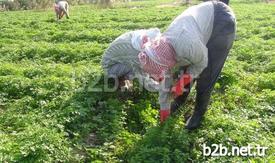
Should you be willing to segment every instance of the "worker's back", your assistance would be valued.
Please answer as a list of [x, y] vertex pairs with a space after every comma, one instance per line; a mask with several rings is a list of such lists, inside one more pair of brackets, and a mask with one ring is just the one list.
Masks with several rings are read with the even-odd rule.
[[64, 1], [58, 1], [57, 4], [60, 8], [65, 9], [67, 10], [68, 6], [68, 2]]

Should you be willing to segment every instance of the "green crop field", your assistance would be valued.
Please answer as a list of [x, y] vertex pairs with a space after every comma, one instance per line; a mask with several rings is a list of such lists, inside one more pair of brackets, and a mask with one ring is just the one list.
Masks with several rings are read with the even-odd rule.
[[[101, 88], [103, 81], [99, 78], [102, 74], [100, 63], [101, 57], [104, 51], [115, 38], [124, 32], [136, 29], [155, 27], [165, 30], [175, 17], [187, 7], [176, 5], [160, 5], [164, 2], [154, 1], [133, 2], [116, 5], [110, 9], [100, 9], [93, 6], [71, 6], [71, 18], [56, 22], [52, 9], [44, 11], [24, 11], [0, 12], [0, 162], [135, 162], [201, 162], [205, 161], [214, 162], [240, 162], [244, 161], [259, 162], [271, 162], [275, 160], [275, 116], [275, 3], [244, 3], [237, 0], [231, 2], [231, 6], [235, 12], [237, 19], [237, 37], [221, 75], [215, 87], [209, 108], [201, 127], [195, 131], [189, 132], [184, 129], [185, 122], [184, 117], [192, 112], [194, 105], [194, 99], [195, 91], [193, 90], [187, 102], [176, 115], [172, 117], [163, 125], [159, 125], [157, 93], [150, 93], [146, 91], [140, 91], [136, 86], [133, 92], [121, 93], [117, 92], [111, 93], [96, 92], [92, 91], [95, 86]], [[268, 148], [264, 156], [250, 157], [235, 156], [213, 157], [207, 157], [202, 154], [203, 145], [220, 144], [229, 147], [236, 146], [259, 145]]]

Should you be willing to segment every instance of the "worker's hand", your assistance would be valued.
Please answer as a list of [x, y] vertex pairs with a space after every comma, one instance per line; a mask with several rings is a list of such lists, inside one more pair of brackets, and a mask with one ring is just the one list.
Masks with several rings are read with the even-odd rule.
[[133, 89], [133, 82], [129, 80], [124, 80], [124, 82], [123, 86], [120, 87], [121, 91], [132, 91]]
[[192, 78], [190, 74], [183, 74], [173, 87], [172, 86], [171, 92], [174, 98], [176, 98], [181, 95], [182, 95], [184, 91], [184, 87], [188, 85], [192, 80]]
[[121, 77], [117, 80], [119, 80], [119, 83], [118, 88], [122, 91], [131, 91], [133, 87], [133, 82], [129, 80], [125, 79], [125, 77]]
[[170, 113], [170, 109], [161, 109], [160, 112], [160, 122], [162, 123], [169, 117]]

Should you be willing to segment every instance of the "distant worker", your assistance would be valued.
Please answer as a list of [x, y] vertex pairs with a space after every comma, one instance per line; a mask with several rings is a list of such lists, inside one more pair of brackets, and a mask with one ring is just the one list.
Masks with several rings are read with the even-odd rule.
[[[120, 83], [126, 80], [131, 80], [133, 75], [142, 76], [150, 76], [150, 80], [145, 79], [144, 84], [150, 85], [159, 91], [160, 115], [160, 121], [163, 122], [169, 117], [170, 112], [174, 112], [185, 102], [193, 83], [196, 82], [196, 102], [193, 114], [187, 121], [186, 128], [190, 130], [198, 128], [207, 109], [213, 87], [223, 67], [225, 61], [232, 46], [235, 36], [236, 26], [235, 15], [228, 5], [222, 2], [216, 1], [208, 1], [191, 7], [186, 10], [174, 20], [163, 34], [156, 34], [157, 30], [149, 30], [129, 32], [118, 37], [109, 47], [105, 52], [102, 59], [102, 66], [109, 76], [118, 78]], [[175, 82], [172, 76], [179, 70], [183, 70], [179, 75]]]
[[62, 1], [56, 1], [54, 5], [54, 8], [56, 15], [57, 20], [60, 20], [64, 15], [65, 13], [67, 19], [68, 18], [69, 20], [69, 5], [67, 1], [60, 0]]

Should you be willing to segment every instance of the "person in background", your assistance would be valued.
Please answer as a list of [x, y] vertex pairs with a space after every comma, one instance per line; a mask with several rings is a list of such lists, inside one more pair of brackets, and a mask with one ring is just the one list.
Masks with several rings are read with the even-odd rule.
[[69, 6], [68, 2], [61, 0], [59, 1], [55, 1], [54, 8], [56, 15], [57, 21], [61, 19], [64, 15], [65, 14], [67, 19], [69, 19]]
[[[233, 43], [235, 36], [236, 26], [235, 15], [229, 6], [222, 2], [218, 1], [208, 1], [191, 7], [186, 10], [173, 21], [164, 33], [153, 37], [147, 37], [146, 32], [140, 33], [129, 32], [117, 38], [109, 47], [105, 52], [102, 59], [102, 66], [109, 76], [118, 77], [120, 82], [129, 79], [134, 74], [145, 78], [146, 74], [150, 80], [144, 80], [144, 84], [147, 83], [156, 90], [159, 90], [160, 116], [160, 121], [163, 122], [168, 118], [171, 113], [176, 111], [185, 101], [190, 91], [191, 86], [196, 82], [196, 102], [194, 111], [191, 117], [186, 121], [186, 128], [190, 130], [198, 128], [207, 109], [213, 87], [222, 69]], [[178, 81], [174, 81], [172, 76], [179, 70], [182, 70], [178, 77]]]

